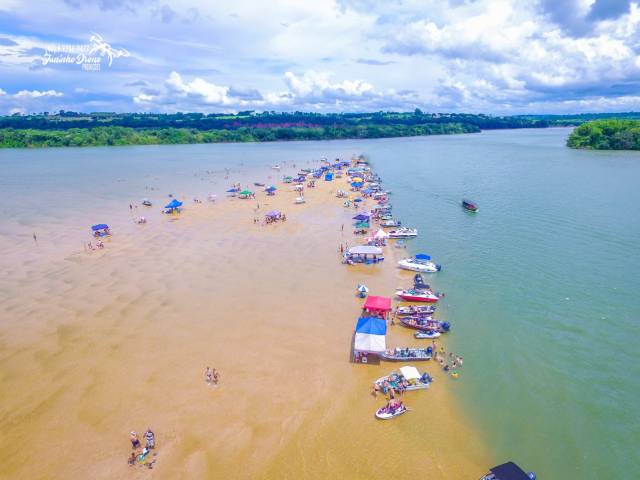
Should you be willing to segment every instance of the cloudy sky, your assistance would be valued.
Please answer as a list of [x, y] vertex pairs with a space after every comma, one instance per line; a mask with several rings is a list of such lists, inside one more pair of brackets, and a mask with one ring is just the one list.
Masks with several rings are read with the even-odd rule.
[[[432, 112], [481, 112], [493, 114], [560, 113], [640, 110], [640, 4], [623, 0], [445, 0], [227, 1], [163, 0], [0, 0], [0, 113], [70, 110], [83, 111], [219, 112], [244, 110], [363, 111], [423, 109]], [[100, 59], [99, 71], [91, 71], [90, 57]], [[66, 55], [73, 63], [53, 63]], [[85, 57], [80, 64], [74, 63], [80, 51]], [[65, 48], [76, 48], [69, 55]]]

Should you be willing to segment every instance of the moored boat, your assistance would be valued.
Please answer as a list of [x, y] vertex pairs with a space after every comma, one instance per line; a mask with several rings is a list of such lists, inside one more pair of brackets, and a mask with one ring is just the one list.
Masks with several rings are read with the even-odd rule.
[[141, 203], [145, 206], [150, 207], [152, 206], [152, 202], [149, 199], [145, 198], [144, 198]]
[[437, 338], [441, 336], [441, 333], [435, 330], [426, 330], [424, 331], [419, 331], [413, 334], [416, 339], [433, 339]]
[[437, 294], [429, 290], [403, 289], [396, 289], [395, 295], [406, 301], [413, 302], [421, 302], [434, 303], [438, 301], [442, 296], [441, 294]]
[[401, 402], [397, 404], [390, 404], [381, 408], [377, 410], [375, 415], [377, 419], [386, 420], [391, 419], [403, 414], [408, 411], [406, 407]]
[[441, 270], [441, 265], [435, 263], [431, 261], [431, 257], [428, 255], [422, 254], [418, 254], [414, 257], [404, 258], [398, 262], [398, 267], [402, 269], [416, 272], [427, 273], [433, 273], [437, 272]]
[[433, 351], [431, 347], [423, 348], [400, 348], [398, 347], [391, 350], [387, 350], [379, 356], [384, 360], [391, 361], [426, 361], [431, 359]]
[[450, 330], [451, 326], [449, 322], [434, 319], [430, 317], [404, 317], [400, 319], [400, 323], [404, 326], [408, 328], [427, 331], [432, 330], [442, 333], [446, 333]]
[[417, 229], [404, 227], [402, 227], [395, 230], [391, 230], [389, 233], [390, 238], [412, 238], [417, 237], [418, 233]]
[[427, 315], [435, 313], [436, 309], [436, 305], [417, 305], [413, 306], [405, 306], [397, 307], [396, 313], [401, 316], [412, 315], [418, 315], [422, 314]]
[[491, 468], [489, 473], [485, 474], [480, 480], [536, 480], [537, 477], [534, 471], [526, 473], [518, 465], [510, 461], [503, 464]]
[[390, 218], [392, 219], [383, 220], [380, 224], [381, 227], [391, 228], [392, 227], [400, 227], [401, 225], [401, 221]]
[[472, 201], [467, 199], [463, 199], [462, 202], [462, 207], [469, 211], [476, 212], [478, 211], [478, 207], [476, 203]]
[[433, 379], [425, 372], [421, 374], [418, 369], [412, 366], [404, 366], [399, 369], [386, 376], [381, 377], [374, 382], [374, 389], [383, 393], [387, 393], [388, 389], [392, 388], [397, 391], [408, 391], [419, 390], [428, 388]]

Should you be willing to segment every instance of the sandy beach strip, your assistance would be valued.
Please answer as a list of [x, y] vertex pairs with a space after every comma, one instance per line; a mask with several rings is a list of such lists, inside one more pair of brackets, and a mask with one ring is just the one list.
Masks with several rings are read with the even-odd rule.
[[[283, 184], [274, 198], [258, 192], [256, 200], [220, 199], [215, 203], [187, 204], [177, 221], [150, 210], [148, 224], [128, 234], [115, 235], [101, 252], [76, 251], [32, 265], [21, 281], [1, 280], [0, 383], [3, 398], [0, 409], [0, 478], [329, 478], [375, 478], [406, 474], [432, 478], [477, 478], [484, 472], [489, 456], [478, 433], [456, 405], [449, 382], [432, 361], [418, 365], [436, 378], [429, 391], [408, 393], [406, 402], [414, 411], [390, 423], [375, 421], [373, 413], [384, 401], [370, 395], [372, 381], [401, 365], [383, 362], [379, 366], [351, 364], [349, 355], [353, 331], [363, 301], [355, 297], [356, 284], [366, 282], [372, 294], [391, 296], [395, 287], [411, 283], [411, 274], [395, 269], [395, 248], [385, 247], [386, 260], [380, 265], [350, 267], [340, 264], [340, 243], [357, 244], [351, 232], [354, 209], [345, 209], [335, 195], [337, 188], [348, 189], [345, 180], [317, 181], [316, 189], [305, 189], [306, 205], [293, 205], [296, 194]], [[131, 429], [141, 433], [150, 426], [158, 437], [154, 469], [127, 466], [130, 447], [127, 438]], [[409, 330], [391, 326], [387, 345], [420, 345]], [[252, 223], [270, 209], [286, 212], [287, 222], [270, 225]], [[214, 388], [205, 384], [203, 374], [206, 365], [221, 371], [221, 383]]]

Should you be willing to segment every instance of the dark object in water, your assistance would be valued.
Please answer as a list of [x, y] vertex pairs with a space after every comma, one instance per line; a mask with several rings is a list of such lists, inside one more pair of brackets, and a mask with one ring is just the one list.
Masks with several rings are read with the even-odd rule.
[[477, 212], [478, 211], [478, 207], [476, 203], [472, 201], [467, 199], [463, 199], [462, 201], [462, 205], [465, 209], [473, 212]]
[[497, 466], [490, 469], [490, 473], [483, 476], [480, 480], [535, 480], [537, 477], [534, 472], [525, 473], [520, 467], [511, 461]]

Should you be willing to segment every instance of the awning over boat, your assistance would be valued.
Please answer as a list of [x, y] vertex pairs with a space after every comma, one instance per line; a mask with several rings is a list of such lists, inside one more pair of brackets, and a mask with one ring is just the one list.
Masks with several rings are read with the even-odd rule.
[[381, 229], [380, 229], [374, 234], [374, 238], [378, 239], [382, 239], [390, 237], [388, 233]]
[[372, 246], [363, 245], [361, 246], [355, 246], [350, 248], [347, 252], [348, 254], [361, 255], [365, 255], [369, 254], [374, 255], [382, 255], [382, 249], [378, 247]]
[[416, 367], [410, 366], [404, 366], [399, 369], [402, 375], [408, 380], [417, 379], [421, 378], [421, 376], [419, 372]]
[[107, 224], [96, 224], [91, 227], [93, 232], [94, 231], [95, 231], [107, 229], [109, 228]]
[[183, 204], [183, 202], [181, 202], [175, 199], [173, 199], [169, 204], [165, 205], [165, 207], [163, 208], [170, 209], [174, 209], [182, 206]]
[[426, 254], [416, 254], [415, 257], [418, 260], [431, 260], [431, 256], [430, 256]]
[[491, 468], [490, 470], [495, 476], [495, 480], [530, 480], [530, 478], [519, 466], [512, 462], [507, 462], [507, 463]]
[[380, 353], [386, 351], [386, 321], [382, 319], [374, 317], [363, 317], [358, 320], [355, 331], [354, 342], [354, 350], [363, 352]]
[[368, 296], [363, 307], [366, 311], [372, 311], [385, 313], [391, 310], [392, 299], [387, 297], [375, 296]]

